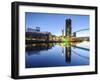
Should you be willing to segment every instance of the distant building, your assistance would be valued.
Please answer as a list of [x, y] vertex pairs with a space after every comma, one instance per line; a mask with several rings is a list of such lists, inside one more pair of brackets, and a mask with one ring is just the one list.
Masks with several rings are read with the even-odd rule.
[[27, 28], [26, 31], [27, 32], [40, 32], [40, 27], [36, 27], [36, 29], [31, 28]]
[[70, 37], [71, 37], [72, 29], [71, 23], [71, 19], [66, 19], [65, 23], [66, 21], [65, 28], [65, 36]]
[[74, 32], [73, 35], [73, 37], [76, 37], [76, 32]]
[[64, 37], [64, 29], [62, 29], [62, 37]]
[[40, 27], [36, 27], [36, 31], [40, 32]]

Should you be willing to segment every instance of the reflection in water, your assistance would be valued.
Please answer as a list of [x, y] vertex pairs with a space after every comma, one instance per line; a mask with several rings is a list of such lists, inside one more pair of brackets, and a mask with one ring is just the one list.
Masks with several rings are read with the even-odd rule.
[[[51, 49], [54, 45], [56, 43], [38, 43], [40, 44], [35, 44], [27, 45], [26, 47], [26, 51], [27, 51], [29, 55], [34, 54], [39, 54], [39, 52], [44, 51]], [[71, 44], [70, 43], [67, 45], [63, 43], [58, 43], [58, 45], [61, 45], [65, 47], [65, 62], [70, 63], [71, 59]], [[64, 54], [64, 48], [62, 48], [62, 54]]]
[[89, 59], [89, 57], [85, 56], [82, 55], [72, 50], [71, 50], [73, 53], [85, 59]]
[[[28, 45], [26, 45], [26, 68], [42, 67], [48, 67], [63, 66], [67, 66], [82, 65], [87, 65], [89, 64], [89, 50], [86, 49], [82, 47], [79, 47], [76, 45], [80, 43], [78, 42], [79, 43], [75, 42], [73, 43], [67, 42], [69, 43], [36, 43]], [[85, 58], [88, 59], [88, 60], [85, 60]], [[61, 53], [61, 57], [60, 55]]]
[[[30, 44], [26, 46], [26, 51], [29, 53], [27, 54], [38, 54], [38, 52], [47, 50], [51, 49], [54, 45], [53, 43], [37, 43], [33, 44]], [[33, 52], [34, 53], [32, 53], [32, 52]]]
[[65, 48], [65, 52], [66, 62], [69, 63], [71, 62], [71, 45], [66, 47]]

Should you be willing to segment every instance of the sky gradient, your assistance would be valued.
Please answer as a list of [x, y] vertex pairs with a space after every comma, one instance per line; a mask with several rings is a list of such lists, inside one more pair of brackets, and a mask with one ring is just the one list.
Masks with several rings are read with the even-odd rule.
[[[54, 35], [59, 36], [62, 34], [62, 28], [65, 28], [65, 20], [69, 18], [72, 20], [72, 32], [74, 32], [81, 29], [86, 29], [90, 28], [89, 25], [89, 16], [87, 15], [79, 15], [65, 14], [55, 14], [51, 13], [53, 14], [49, 13], [40, 13], [26, 12], [25, 15], [25, 25], [27, 30], [27, 28], [31, 28], [35, 29], [36, 27], [40, 27], [40, 31], [46, 31], [50, 32]], [[83, 31], [78, 33], [77, 32], [77, 36], [89, 36], [89, 31]]]

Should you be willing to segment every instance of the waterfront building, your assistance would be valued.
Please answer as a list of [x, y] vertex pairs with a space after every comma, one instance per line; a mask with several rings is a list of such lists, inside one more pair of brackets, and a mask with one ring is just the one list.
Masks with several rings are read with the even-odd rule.
[[71, 19], [66, 19], [65, 24], [65, 36], [67, 37], [71, 37], [72, 29], [71, 22], [72, 24]]
[[40, 31], [40, 28], [38, 27], [35, 28], [37, 29], [28, 28], [25, 35], [26, 35], [26, 41], [30, 40], [33, 41], [52, 41], [53, 39], [53, 35], [49, 32], [42, 31], [44, 32]]

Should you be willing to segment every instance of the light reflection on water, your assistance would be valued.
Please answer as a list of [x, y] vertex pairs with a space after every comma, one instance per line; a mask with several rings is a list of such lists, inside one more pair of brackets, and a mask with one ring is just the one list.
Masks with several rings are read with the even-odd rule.
[[[28, 68], [32, 68], [47, 67], [51, 67], [66, 66], [74, 66], [85, 65], [89, 65], [89, 43], [87, 42], [84, 43], [84, 42], [80, 43], [67, 44], [61, 43], [37, 43], [29, 45], [26, 46], [25, 62], [25, 67]], [[84, 48], [85, 46], [86, 48]], [[87, 44], [87, 47], [86, 46]]]

